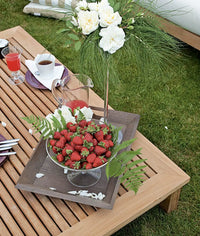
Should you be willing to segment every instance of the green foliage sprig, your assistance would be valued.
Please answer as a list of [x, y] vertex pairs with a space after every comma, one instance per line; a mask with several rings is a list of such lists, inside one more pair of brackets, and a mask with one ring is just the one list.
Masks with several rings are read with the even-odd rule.
[[52, 120], [53, 124], [51, 126], [51, 124], [46, 118], [38, 117], [40, 116], [31, 115], [28, 117], [23, 117], [21, 118], [27, 122], [27, 123], [31, 124], [33, 128], [36, 133], [40, 132], [41, 134], [40, 138], [47, 139], [51, 136], [53, 136], [54, 132], [56, 131], [60, 131], [65, 128], [64, 127], [66, 124], [65, 120], [61, 113], [59, 111], [60, 119], [61, 117], [61, 122], [59, 122], [59, 121], [56, 117], [52, 116]]
[[[124, 184], [124, 185], [127, 189], [132, 190], [133, 190], [136, 194], [143, 181], [143, 175], [144, 171], [143, 170], [146, 166], [147, 165], [138, 166], [139, 164], [144, 163], [144, 159], [135, 160], [135, 161], [132, 160], [135, 156], [140, 154], [141, 149], [139, 149], [135, 151], [124, 151], [122, 150], [126, 148], [133, 143], [135, 139], [131, 139], [123, 142], [122, 143], [115, 146], [112, 151], [112, 156], [106, 167], [106, 174], [107, 178], [112, 177], [118, 177], [120, 178], [120, 182]], [[118, 154], [116, 153], [121, 152]]]

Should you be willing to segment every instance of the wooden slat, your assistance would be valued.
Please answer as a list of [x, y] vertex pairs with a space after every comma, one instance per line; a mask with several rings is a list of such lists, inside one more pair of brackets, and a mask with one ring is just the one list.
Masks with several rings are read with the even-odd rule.
[[[3, 201], [6, 206], [12, 214], [14, 218], [21, 227], [21, 228], [25, 234], [26, 235], [36, 235], [36, 233], [31, 226], [20, 210], [11, 197], [8, 193], [7, 191], [1, 183], [0, 182], [1, 196]], [[14, 206], [16, 207], [13, 207]]]
[[[5, 81], [10, 88], [7, 93], [11, 92], [11, 89], [15, 92], [18, 96], [26, 105], [34, 110], [39, 113], [38, 115], [42, 114], [39, 112], [41, 111], [46, 114], [52, 113], [51, 112], [47, 107], [45, 104], [45, 102], [49, 103], [49, 100], [42, 94], [40, 93], [39, 92], [37, 97], [34, 93], [31, 93], [31, 89], [30, 91], [24, 83], [18, 86], [14, 86], [14, 87], [8, 83], [9, 77], [8, 75], [6, 78], [6, 74], [3, 74], [3, 77]], [[3, 68], [5, 66], [2, 66], [2, 70], [6, 71], [6, 68]], [[0, 65], [1, 67], [1, 62], [0, 61]], [[31, 95], [31, 96], [28, 95], [32, 94]], [[51, 102], [50, 105], [52, 105]], [[43, 99], [42, 101], [40, 100]], [[40, 109], [37, 108], [39, 107]], [[43, 101], [44, 99], [44, 103]]]
[[[70, 227], [69, 226], [68, 224], [57, 209], [52, 203], [53, 202], [49, 201], [49, 198], [44, 195], [36, 194], [37, 197], [43, 206], [54, 221], [58, 226], [61, 231], [63, 231]], [[61, 201], [60, 199], [59, 201]]]
[[[16, 235], [19, 236], [24, 235], [23, 233], [11, 215], [7, 209], [4, 205], [2, 201], [0, 199], [0, 210], [1, 216], [9, 230], [12, 234], [12, 235]], [[4, 228], [5, 230], [5, 227]]]
[[[22, 121], [17, 118], [12, 112], [13, 108], [15, 108], [15, 106], [11, 107], [11, 111], [10, 109], [8, 109], [7, 105], [6, 105], [2, 102], [0, 100], [1, 107], [5, 115], [9, 116], [10, 123], [11, 121], [13, 125], [14, 124], [15, 129], [17, 129], [19, 133], [21, 133], [22, 136], [23, 134], [24, 139], [29, 140], [29, 144], [33, 146], [34, 148], [37, 143], [37, 142], [29, 132], [28, 129], [23, 126]], [[1, 93], [1, 88], [0, 91]]]
[[92, 207], [88, 205], [80, 204], [81, 208], [85, 211], [87, 215], [90, 215], [94, 213], [95, 211], [96, 210]]
[[[43, 218], [43, 220], [45, 224], [51, 233], [56, 234], [60, 233], [60, 231], [55, 225], [52, 220], [48, 217], [48, 214], [45, 214], [44, 210], [40, 207], [39, 206], [38, 202], [35, 201], [34, 196], [29, 193], [24, 193], [23, 195], [15, 188], [13, 183], [10, 179], [6, 172], [1, 168], [0, 169], [0, 174], [3, 182], [9, 192], [13, 197], [15, 201], [21, 208], [21, 209], [26, 216], [29, 220], [37, 232], [42, 235], [46, 235], [50, 234], [48, 232], [35, 213], [32, 209], [32, 208], [36, 210], [38, 215], [40, 215], [41, 219]], [[4, 168], [11, 174], [15, 173], [14, 169], [8, 161], [4, 164]], [[27, 199], [29, 203], [28, 205], [27, 201], [24, 199]], [[30, 206], [29, 204], [31, 204], [31, 208]], [[17, 181], [17, 180], [18, 179], [14, 180]], [[30, 203], [34, 202], [33, 203], [33, 204]]]
[[74, 214], [79, 220], [81, 220], [87, 217], [87, 216], [82, 210], [77, 203], [68, 201], [65, 201], [65, 202]]
[[61, 213], [65, 218], [67, 222], [71, 225], [73, 225], [77, 223], [78, 221], [76, 217], [74, 215], [69, 209], [64, 202], [65, 201], [61, 201], [57, 198], [51, 198], [52, 201], [57, 207]]
[[11, 236], [10, 232], [8, 230], [3, 222], [1, 218], [0, 219], [0, 236]]

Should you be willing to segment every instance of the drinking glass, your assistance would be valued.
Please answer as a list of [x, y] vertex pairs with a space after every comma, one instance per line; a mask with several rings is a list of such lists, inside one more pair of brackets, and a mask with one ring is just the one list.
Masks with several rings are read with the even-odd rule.
[[4, 48], [1, 53], [5, 58], [8, 68], [12, 73], [11, 72], [11, 77], [9, 80], [9, 82], [13, 85], [18, 85], [24, 82], [24, 76], [21, 75], [19, 70], [20, 70], [21, 65], [20, 64], [20, 59], [22, 51], [22, 49], [18, 47], [10, 45], [9, 46]]

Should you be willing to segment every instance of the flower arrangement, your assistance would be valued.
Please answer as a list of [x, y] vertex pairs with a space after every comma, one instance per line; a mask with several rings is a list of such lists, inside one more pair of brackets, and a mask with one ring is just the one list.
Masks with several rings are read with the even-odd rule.
[[110, 124], [104, 124], [95, 123], [92, 119], [93, 113], [91, 109], [87, 107], [78, 107], [72, 111], [72, 109], [66, 106], [63, 106], [55, 110], [55, 112], [50, 114], [43, 118], [32, 115], [29, 117], [24, 117], [22, 118], [31, 124], [36, 132], [41, 132], [41, 137], [48, 140], [48, 145], [53, 153], [52, 159], [64, 167], [73, 170], [75, 169], [82, 170], [94, 169], [103, 165], [106, 165], [106, 174], [108, 178], [114, 176], [120, 176], [121, 181], [130, 189], [137, 192], [143, 180], [141, 176], [142, 176], [144, 165], [138, 167], [137, 165], [144, 162], [144, 160], [131, 161], [135, 155], [140, 154], [140, 149], [133, 151], [124, 151], [119, 154], [119, 151], [124, 149], [133, 143], [134, 139], [129, 140], [119, 143], [118, 137], [119, 129]]
[[59, 30], [58, 33], [64, 33], [65, 43], [67, 47], [74, 46], [75, 50], [80, 52], [80, 69], [82, 73], [91, 74], [91, 77], [95, 78], [95, 82], [99, 89], [106, 89], [102, 87], [104, 79], [107, 77], [107, 72], [109, 69], [109, 81], [114, 88], [118, 83], [120, 87], [120, 80], [118, 74], [118, 66], [120, 59], [124, 58], [133, 65], [135, 76], [147, 77], [149, 73], [160, 74], [165, 71], [167, 65], [176, 65], [179, 49], [177, 41], [172, 37], [160, 29], [159, 19], [154, 17], [146, 10], [141, 8], [138, 4], [141, 0], [92, 0], [82, 0], [77, 2], [76, 6], [72, 9], [71, 14], [62, 19], [66, 26]]
[[[101, 38], [99, 42], [99, 46], [106, 52], [113, 54], [124, 45], [125, 39], [125, 33], [122, 27], [118, 27], [122, 22], [122, 18], [117, 10], [115, 13], [114, 10], [110, 5], [108, 0], [103, 0], [100, 2], [95, 2], [89, 3], [85, 0], [78, 2], [76, 8], [75, 7], [76, 16], [77, 17], [73, 16], [73, 24], [78, 27], [81, 31], [83, 35], [88, 35], [98, 29], [99, 29], [99, 35]], [[132, 24], [134, 21], [132, 18]]]

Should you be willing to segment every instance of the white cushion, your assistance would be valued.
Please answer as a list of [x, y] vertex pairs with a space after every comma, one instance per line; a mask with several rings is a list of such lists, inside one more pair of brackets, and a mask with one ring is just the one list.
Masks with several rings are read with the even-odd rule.
[[44, 5], [48, 5], [50, 6], [63, 8], [68, 5], [71, 5], [71, 0], [29, 0], [30, 2], [39, 4]]
[[60, 19], [66, 16], [69, 12], [69, 10], [68, 9], [55, 7], [50, 6], [42, 5], [35, 3], [29, 3], [24, 7], [23, 12], [27, 14], [32, 14], [36, 16], [50, 17], [58, 19]]
[[139, 0], [139, 4], [165, 18], [186, 29], [187, 30], [192, 32], [198, 35], [200, 35], [200, 0], [148, 0]]

